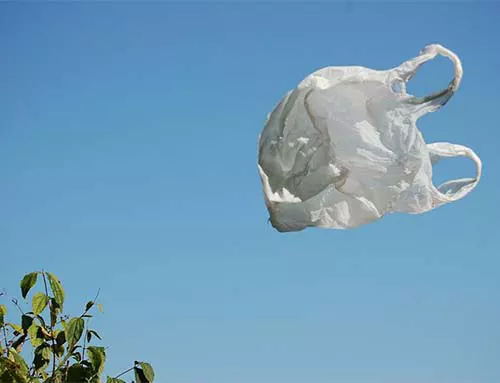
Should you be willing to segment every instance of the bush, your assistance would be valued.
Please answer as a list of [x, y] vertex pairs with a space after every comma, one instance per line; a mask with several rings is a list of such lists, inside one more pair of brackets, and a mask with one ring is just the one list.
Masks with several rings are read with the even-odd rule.
[[[88, 302], [80, 316], [70, 317], [63, 313], [65, 293], [61, 283], [55, 275], [49, 272], [42, 271], [26, 274], [20, 283], [21, 295], [25, 299], [37, 282], [43, 286], [43, 290], [33, 294], [31, 300], [31, 311], [25, 313], [16, 298], [9, 298], [21, 314], [20, 324], [7, 321], [7, 307], [0, 303], [0, 383], [100, 383], [106, 359], [106, 348], [91, 345], [96, 338], [102, 340], [98, 332], [88, 327], [88, 319], [96, 308], [102, 312], [103, 308], [97, 301], [99, 291], [94, 299]], [[155, 374], [150, 363], [135, 361], [129, 369], [114, 377], [107, 376], [106, 383], [126, 383], [120, 377], [133, 371], [136, 383], [153, 383]], [[6, 293], [0, 293], [5, 299]]]

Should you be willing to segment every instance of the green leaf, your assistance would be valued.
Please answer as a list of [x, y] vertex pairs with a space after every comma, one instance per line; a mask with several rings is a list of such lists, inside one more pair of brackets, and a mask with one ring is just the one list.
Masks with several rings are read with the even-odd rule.
[[65, 331], [65, 337], [68, 344], [68, 351], [70, 352], [74, 346], [78, 343], [83, 333], [85, 324], [83, 318], [73, 318], [66, 324]]
[[51, 349], [50, 345], [47, 344], [42, 350], [42, 356], [48, 360], [50, 360], [52, 355], [51, 354]]
[[4, 318], [7, 313], [7, 309], [5, 305], [1, 304], [0, 305], [0, 326], [3, 326], [5, 322], [4, 323]]
[[28, 328], [28, 333], [30, 337], [31, 345], [32, 343], [33, 347], [37, 347], [44, 343], [43, 334], [42, 334], [40, 326], [36, 325], [37, 324], [33, 324]]
[[51, 346], [49, 343], [45, 342], [44, 342], [34, 350], [35, 354], [40, 354], [43, 358], [48, 359], [52, 358], [51, 357]]
[[94, 304], [94, 302], [93, 301], [89, 301], [89, 303], [88, 301], [85, 308], [85, 312], [86, 311], [90, 310]]
[[39, 292], [38, 292], [33, 296], [32, 301], [32, 310], [35, 315], [37, 315], [41, 314], [46, 307], [49, 302], [49, 298], [46, 294]]
[[51, 358], [51, 349], [49, 344], [47, 343], [42, 343], [41, 345], [37, 347], [34, 351], [35, 357], [33, 361], [36, 373], [46, 369], [49, 366]]
[[74, 364], [68, 368], [67, 379], [68, 382], [86, 382], [88, 377], [90, 376], [90, 372], [89, 369], [84, 366], [80, 364]]
[[15, 383], [13, 378], [9, 371], [1, 366], [0, 371], [0, 382], [5, 383]]
[[87, 350], [88, 354], [88, 357], [92, 365], [94, 372], [99, 375], [101, 374], [105, 364], [106, 356], [104, 347], [101, 347], [89, 346]]
[[143, 362], [141, 362], [140, 365], [146, 378], [150, 383], [154, 381], [154, 377], [155, 377], [154, 371], [152, 367], [149, 363]]
[[125, 381], [118, 378], [113, 378], [108, 376], [106, 382], [107, 383], [126, 383]]
[[40, 354], [35, 354], [33, 361], [33, 365], [35, 370], [37, 373], [41, 371], [41, 370], [45, 370], [49, 365], [50, 363], [50, 359], [46, 359]]
[[89, 338], [89, 334], [90, 334], [96, 337], [100, 340], [102, 340], [102, 339], [98, 333], [96, 331], [92, 330], [88, 330], [88, 336]]
[[74, 352], [72, 355], [72, 356], [76, 361], [80, 362], [82, 360], [82, 356], [80, 352]]
[[25, 331], [27, 331], [30, 326], [31, 326], [33, 322], [33, 318], [31, 316], [27, 315], [22, 315], [22, 329]]
[[36, 283], [38, 274], [38, 272], [31, 272], [33, 273], [26, 274], [23, 278], [20, 284], [23, 299], [24, 298], [26, 298], [27, 294]]
[[17, 334], [23, 333], [23, 331], [22, 327], [16, 324], [12, 323], [6, 323], [6, 325], [11, 327], [14, 331], [14, 335], [19, 335]]
[[65, 294], [62, 285], [55, 275], [51, 273], [47, 272], [45, 273], [47, 276], [56, 302], [62, 311], [65, 298]]
[[0, 382], [5, 383], [14, 383], [12, 376], [10, 374], [10, 370], [14, 370], [16, 369], [15, 362], [5, 357], [1, 356], [0, 356]]
[[66, 342], [65, 333], [64, 331], [58, 330], [55, 332], [55, 336], [56, 344], [60, 346], [64, 344]]
[[23, 346], [25, 342], [27, 336], [28, 335], [24, 334], [20, 336], [15, 340], [14, 340], [11, 346], [14, 349], [18, 352], [21, 352]]
[[61, 310], [60, 306], [59, 305], [54, 298], [51, 298], [50, 301], [50, 318], [52, 327], [54, 327], [56, 325], [58, 316], [60, 314]]
[[44, 318], [40, 315], [36, 315], [36, 319], [38, 319], [38, 322], [39, 320], [41, 326], [45, 328], [47, 328], [47, 326], [46, 326]]
[[95, 306], [97, 306], [99, 311], [102, 313], [104, 313], [104, 309], [102, 304], [99, 303]]
[[10, 354], [9, 359], [5, 358], [0, 359], [0, 382], [5, 383], [27, 383], [27, 373], [23, 371], [23, 363], [15, 360], [19, 358], [17, 358]]
[[24, 360], [21, 355], [19, 355], [17, 351], [13, 348], [11, 348], [10, 351], [10, 355], [11, 355], [14, 362], [19, 366], [20, 370], [23, 374], [27, 374], [28, 370], [29, 370], [28, 366]]
[[64, 354], [65, 350], [64, 345], [57, 345], [57, 343], [54, 347], [55, 352], [58, 357], [62, 357]]
[[134, 370], [136, 383], [150, 383], [146, 378], [143, 373], [142, 369], [138, 368], [139, 367], [134, 367]]

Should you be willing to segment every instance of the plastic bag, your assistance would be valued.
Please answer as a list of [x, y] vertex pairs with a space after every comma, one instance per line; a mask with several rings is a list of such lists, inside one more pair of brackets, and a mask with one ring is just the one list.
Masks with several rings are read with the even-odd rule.
[[[463, 73], [460, 61], [454, 53], [435, 43], [424, 48], [420, 55], [393, 69], [382, 71], [361, 67], [329, 67], [318, 70], [304, 79], [297, 88], [286, 95], [270, 114], [259, 139], [258, 167], [271, 223], [279, 232], [296, 231], [312, 226], [336, 229], [352, 228], [372, 222], [391, 212], [422, 213], [464, 197], [478, 184], [481, 174], [481, 161], [472, 150], [464, 146], [447, 143], [426, 144], [422, 135], [416, 126], [416, 120], [427, 113], [436, 111], [447, 102], [458, 89]], [[418, 98], [405, 92], [406, 83], [423, 63], [434, 58], [438, 54], [448, 57], [454, 63], [454, 78], [446, 89], [423, 98]], [[432, 166], [442, 157], [467, 156], [477, 165], [477, 177], [450, 181], [438, 187], [432, 183]]]

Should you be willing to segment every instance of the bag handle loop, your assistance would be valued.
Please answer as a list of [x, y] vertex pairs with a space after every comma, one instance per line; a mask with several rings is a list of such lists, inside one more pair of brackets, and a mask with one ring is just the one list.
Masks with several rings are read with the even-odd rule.
[[470, 148], [460, 145], [442, 142], [432, 143], [427, 145], [431, 162], [434, 165], [442, 159], [444, 158], [461, 157], [467, 157], [474, 161], [476, 168], [476, 174], [475, 178], [466, 178], [451, 180], [444, 183], [436, 187], [432, 184], [433, 192], [434, 206], [438, 206], [447, 203], [459, 200], [472, 191], [476, 187], [480, 180], [482, 173], [482, 163], [479, 157]]
[[429, 111], [433, 111], [446, 104], [448, 101], [458, 89], [463, 75], [463, 69], [460, 60], [455, 53], [444, 47], [438, 44], [432, 44], [427, 46], [421, 51], [419, 56], [409, 60], [394, 69], [399, 79], [406, 83], [413, 77], [421, 66], [426, 62], [433, 59], [438, 55], [446, 57], [450, 59], [454, 66], [454, 79], [449, 83], [448, 87], [444, 89], [421, 98], [409, 94], [408, 103], [425, 107], [425, 112]]

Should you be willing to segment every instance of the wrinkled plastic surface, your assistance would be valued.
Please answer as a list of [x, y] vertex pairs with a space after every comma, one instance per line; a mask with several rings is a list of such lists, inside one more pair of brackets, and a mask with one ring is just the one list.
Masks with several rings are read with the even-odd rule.
[[[463, 73], [460, 61], [454, 53], [437, 44], [425, 47], [420, 55], [391, 70], [379, 71], [363, 67], [329, 67], [318, 70], [307, 77], [292, 91], [287, 94], [271, 113], [259, 138], [258, 170], [262, 181], [265, 200], [273, 227], [282, 232], [302, 230], [307, 227], [319, 227], [337, 229], [353, 228], [374, 221], [391, 212], [422, 213], [463, 197], [478, 184], [481, 174], [481, 161], [473, 151], [465, 146], [446, 143], [426, 144], [416, 124], [418, 118], [443, 106], [458, 89]], [[439, 54], [448, 57], [454, 64], [454, 78], [446, 89], [420, 99], [406, 92], [406, 84], [422, 64]], [[477, 167], [477, 177], [450, 181], [438, 187], [432, 183], [432, 166], [443, 157], [467, 156], [475, 162]]]

